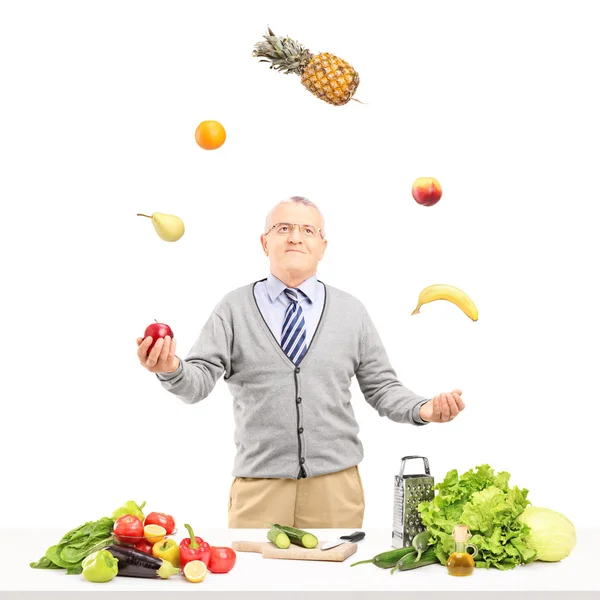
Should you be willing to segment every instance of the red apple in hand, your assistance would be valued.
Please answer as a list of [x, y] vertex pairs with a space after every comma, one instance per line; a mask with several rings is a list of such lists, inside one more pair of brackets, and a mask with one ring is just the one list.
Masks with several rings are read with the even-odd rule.
[[435, 178], [429, 177], [424, 177], [422, 178], [417, 178], [413, 184], [412, 189], [412, 193], [413, 197], [418, 204], [425, 206], [433, 206], [440, 200], [442, 193], [442, 189], [439, 183]]
[[148, 355], [159, 338], [163, 338], [168, 335], [172, 339], [174, 335], [169, 325], [162, 323], [155, 322], [147, 327], [144, 333], [144, 339], [149, 336], [153, 338], [153, 340], [147, 351]]

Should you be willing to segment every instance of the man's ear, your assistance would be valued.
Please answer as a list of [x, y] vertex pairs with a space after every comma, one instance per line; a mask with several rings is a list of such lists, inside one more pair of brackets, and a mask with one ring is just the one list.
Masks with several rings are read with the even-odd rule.
[[266, 239], [264, 235], [265, 234], [261, 234], [260, 239], [262, 248], [265, 253], [266, 256], [268, 256], [268, 252]]
[[321, 254], [321, 259], [322, 259], [324, 254], [327, 247], [328, 240], [324, 240], [323, 247], [322, 256]]

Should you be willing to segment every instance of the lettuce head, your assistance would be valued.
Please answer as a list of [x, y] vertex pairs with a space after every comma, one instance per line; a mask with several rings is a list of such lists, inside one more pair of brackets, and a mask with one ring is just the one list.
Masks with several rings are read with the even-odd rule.
[[474, 558], [476, 567], [483, 568], [495, 567], [501, 570], [508, 570], [536, 559], [536, 550], [526, 541], [531, 529], [519, 517], [530, 503], [527, 499], [528, 490], [509, 486], [510, 473], [504, 472], [496, 473], [487, 463], [458, 476], [457, 470], [448, 471], [443, 481], [433, 486], [436, 493], [433, 500], [419, 504], [418, 508], [424, 525], [430, 533], [438, 560], [444, 565], [454, 549], [453, 529], [456, 524], [467, 524], [473, 537], [468, 541], [478, 547], [478, 555]]
[[576, 531], [572, 522], [565, 516], [553, 510], [541, 507], [528, 506], [518, 518], [531, 528], [526, 541], [537, 550], [537, 560], [555, 562], [566, 558], [576, 546]]

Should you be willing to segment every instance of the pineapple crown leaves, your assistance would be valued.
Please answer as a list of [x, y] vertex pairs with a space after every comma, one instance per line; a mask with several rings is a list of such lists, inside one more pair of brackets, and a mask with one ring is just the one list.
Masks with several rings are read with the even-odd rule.
[[253, 52], [253, 57], [261, 57], [267, 60], [261, 60], [258, 62], [264, 62], [271, 63], [269, 68], [289, 73], [301, 74], [307, 64], [313, 57], [312, 53], [297, 42], [288, 37], [280, 37], [275, 35], [269, 27], [267, 35], [263, 36], [266, 41], [262, 41], [255, 44]]

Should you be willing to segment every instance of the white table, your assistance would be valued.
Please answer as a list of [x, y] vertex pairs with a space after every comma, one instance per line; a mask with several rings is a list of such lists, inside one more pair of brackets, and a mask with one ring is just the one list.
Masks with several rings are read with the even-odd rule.
[[[352, 562], [369, 558], [392, 547], [390, 530], [366, 531], [366, 538], [358, 543], [358, 551], [343, 563], [265, 559], [254, 553], [238, 553], [235, 568], [228, 574], [208, 574], [202, 583], [192, 584], [179, 574], [166, 580], [117, 577], [107, 584], [94, 584], [86, 581], [82, 575], [66, 575], [64, 570], [43, 570], [30, 568], [29, 563], [39, 560], [49, 546], [57, 543], [66, 532], [62, 530], [1, 529], [0, 534], [0, 600], [26, 600], [30, 598], [59, 599], [79, 598], [86, 592], [112, 598], [135, 598], [154, 599], [171, 597], [175, 594], [202, 593], [205, 598], [223, 600], [316, 600], [327, 599], [352, 600], [372, 597], [407, 600], [430, 597], [461, 600], [465, 598], [545, 598], [593, 598], [600, 600], [600, 575], [598, 545], [600, 530], [578, 531], [578, 545], [568, 558], [558, 563], [535, 562], [509, 571], [475, 569], [473, 576], [460, 578], [449, 576], [444, 566], [433, 565], [405, 572], [390, 574], [390, 570], [378, 568], [371, 564], [349, 567]], [[212, 545], [229, 546], [235, 540], [266, 540], [266, 529], [207, 529], [196, 533]], [[311, 529], [322, 542], [350, 531], [334, 529]], [[188, 535], [184, 532], [174, 537], [178, 542]]]

